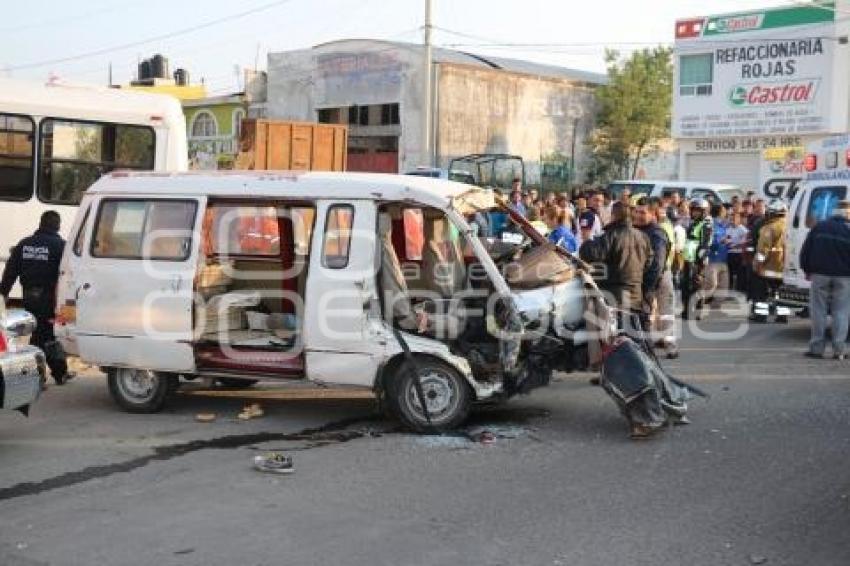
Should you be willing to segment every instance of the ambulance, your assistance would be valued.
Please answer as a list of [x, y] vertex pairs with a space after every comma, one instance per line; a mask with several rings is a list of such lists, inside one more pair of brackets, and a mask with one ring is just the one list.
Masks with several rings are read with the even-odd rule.
[[838, 202], [847, 198], [850, 193], [850, 135], [840, 135], [826, 138], [808, 145], [804, 163], [804, 175], [800, 190], [795, 195], [790, 205], [786, 238], [786, 247], [783, 283], [779, 293], [780, 303], [793, 308], [804, 308], [808, 306], [810, 284], [800, 266], [800, 252], [810, 229], [818, 222], [831, 216]]

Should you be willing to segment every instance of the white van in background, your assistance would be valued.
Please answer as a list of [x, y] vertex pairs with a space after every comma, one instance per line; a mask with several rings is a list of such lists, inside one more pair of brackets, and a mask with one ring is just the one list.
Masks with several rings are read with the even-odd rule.
[[632, 196], [640, 194], [655, 197], [659, 197], [676, 191], [686, 200], [697, 198], [704, 198], [713, 203], [729, 203], [734, 195], [744, 199], [745, 191], [734, 185], [685, 181], [621, 180], [609, 183], [607, 189], [615, 201], [623, 191], [628, 189]]
[[810, 229], [818, 222], [831, 216], [840, 200], [850, 198], [850, 136], [844, 135], [824, 139], [808, 147], [805, 159], [805, 175], [800, 188], [795, 195], [790, 206], [786, 236], [785, 264], [783, 276], [783, 285], [779, 290], [780, 302], [789, 307], [804, 308], [808, 306], [810, 284], [800, 266], [800, 252]]
[[84, 191], [102, 175], [116, 169], [168, 171], [187, 170], [188, 163], [185, 119], [179, 102], [173, 97], [134, 91], [57, 83], [45, 84], [0, 78], [0, 216], [3, 220], [3, 228], [0, 232], [0, 272], [4, 268], [11, 247], [36, 229], [41, 213], [52, 208], [62, 217], [62, 234], [67, 235]]

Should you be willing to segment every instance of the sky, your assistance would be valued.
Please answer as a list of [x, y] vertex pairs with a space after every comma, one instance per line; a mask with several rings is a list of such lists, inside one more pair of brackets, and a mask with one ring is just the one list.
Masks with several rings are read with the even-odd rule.
[[[188, 69], [193, 83], [203, 78], [211, 95], [239, 91], [242, 68], [265, 68], [266, 53], [305, 48], [324, 42], [346, 38], [372, 38], [421, 43], [426, 0], [205, 0], [201, 2], [178, 0], [5, 0], [0, 35], [4, 40], [0, 55], [0, 76], [38, 80], [54, 75], [66, 81], [107, 84], [110, 62], [116, 84], [132, 80], [138, 61], [159, 52], [169, 58], [171, 70], [180, 67]], [[672, 42], [675, 19], [792, 4], [789, 0], [502, 0], [433, 0], [434, 44], [467, 51], [536, 61], [604, 73], [603, 53], [606, 46], [624, 51]]]

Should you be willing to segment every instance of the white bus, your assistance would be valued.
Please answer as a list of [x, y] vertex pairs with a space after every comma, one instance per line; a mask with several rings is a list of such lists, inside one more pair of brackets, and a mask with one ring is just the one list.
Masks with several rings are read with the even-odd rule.
[[[45, 84], [0, 78], [0, 273], [4, 267], [12, 246], [36, 229], [41, 213], [52, 208], [62, 216], [62, 232], [66, 235], [84, 191], [102, 175], [115, 169], [174, 171], [186, 170], [188, 165], [185, 119], [179, 101], [169, 96], [100, 87], [51, 83]], [[12, 296], [20, 296], [17, 288]]]

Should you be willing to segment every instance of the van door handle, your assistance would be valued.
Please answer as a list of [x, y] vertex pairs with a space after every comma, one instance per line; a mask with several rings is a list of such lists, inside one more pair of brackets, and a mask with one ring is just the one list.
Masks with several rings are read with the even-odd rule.
[[178, 275], [173, 277], [171, 283], [171, 287], [174, 292], [179, 291], [180, 288], [182, 283], [182, 277]]

